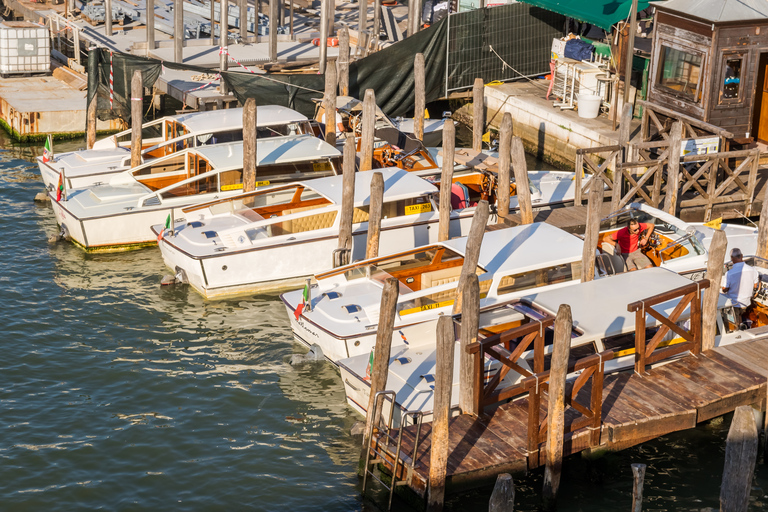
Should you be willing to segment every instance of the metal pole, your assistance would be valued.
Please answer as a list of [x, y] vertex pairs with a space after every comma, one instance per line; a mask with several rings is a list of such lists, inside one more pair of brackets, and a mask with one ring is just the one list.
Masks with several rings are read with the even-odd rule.
[[220, 46], [227, 47], [229, 43], [228, 34], [228, 0], [220, 0], [220, 18], [219, 22], [220, 26], [220, 35], [219, 40]]
[[[239, 0], [239, 32], [241, 45], [247, 43], [247, 0]], [[258, 20], [259, 19], [255, 18], [256, 26], [258, 26]]]
[[112, 0], [105, 0], [105, 33], [107, 37], [111, 37], [113, 35], [112, 18]]
[[[228, 70], [228, 49], [226, 46], [222, 46], [220, 52], [220, 72], [224, 72]], [[220, 92], [222, 95], [226, 95], [229, 93], [226, 82], [223, 76], [220, 79]]]

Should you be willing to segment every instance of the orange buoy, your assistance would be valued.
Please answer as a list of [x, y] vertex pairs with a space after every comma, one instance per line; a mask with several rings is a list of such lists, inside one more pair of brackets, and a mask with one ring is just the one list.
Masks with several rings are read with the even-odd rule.
[[[328, 37], [327, 39], [326, 46], [335, 47], [339, 46], [339, 40], [336, 38]], [[316, 38], [312, 40], [312, 44], [315, 46], [319, 46], [320, 42], [320, 38]]]

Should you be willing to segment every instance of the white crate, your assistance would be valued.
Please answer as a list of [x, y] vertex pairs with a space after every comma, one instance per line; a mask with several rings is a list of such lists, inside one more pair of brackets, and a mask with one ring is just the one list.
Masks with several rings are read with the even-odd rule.
[[553, 41], [551, 49], [551, 59], [555, 60], [559, 58], [564, 58], [564, 53], [566, 41], [556, 38]]
[[29, 22], [2, 22], [0, 26], [0, 74], [45, 73], [50, 72], [50, 40], [48, 28]]

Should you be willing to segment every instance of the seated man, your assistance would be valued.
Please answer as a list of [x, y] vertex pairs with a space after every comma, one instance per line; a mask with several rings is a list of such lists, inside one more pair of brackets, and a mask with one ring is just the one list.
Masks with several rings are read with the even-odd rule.
[[726, 273], [726, 286], [722, 288], [723, 293], [733, 302], [737, 324], [741, 324], [742, 315], [747, 307], [751, 304], [751, 300], [758, 288], [760, 279], [757, 271], [752, 267], [743, 262], [743, 255], [739, 248], [734, 248], [731, 252], [731, 260], [734, 266]]
[[654, 224], [641, 223], [636, 219], [630, 219], [627, 226], [604, 238], [603, 242], [614, 246], [618, 245], [621, 255], [630, 271], [639, 269], [650, 268], [652, 264], [651, 260], [642, 252], [642, 248], [647, 244], [654, 229]]

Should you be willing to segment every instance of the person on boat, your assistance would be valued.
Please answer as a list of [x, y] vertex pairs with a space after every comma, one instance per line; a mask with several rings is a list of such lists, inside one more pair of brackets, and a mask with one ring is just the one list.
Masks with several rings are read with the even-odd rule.
[[743, 262], [743, 255], [740, 249], [734, 248], [731, 252], [731, 260], [733, 264], [732, 268], [726, 273], [726, 284], [722, 289], [723, 293], [733, 302], [737, 325], [741, 324], [742, 315], [747, 307], [751, 304], [752, 298], [758, 289], [760, 280], [758, 272], [752, 267]]
[[655, 226], [649, 223], [641, 223], [635, 218], [629, 220], [628, 225], [620, 229], [604, 239], [604, 242], [614, 246], [614, 248], [618, 247], [627, 267], [631, 271], [641, 269], [650, 268], [652, 264], [651, 260], [641, 250], [647, 245]]

